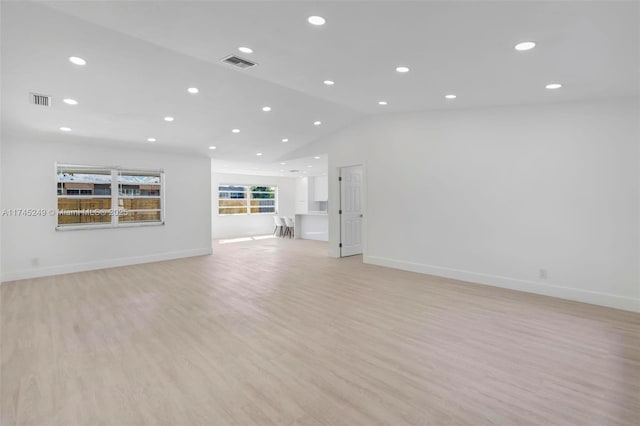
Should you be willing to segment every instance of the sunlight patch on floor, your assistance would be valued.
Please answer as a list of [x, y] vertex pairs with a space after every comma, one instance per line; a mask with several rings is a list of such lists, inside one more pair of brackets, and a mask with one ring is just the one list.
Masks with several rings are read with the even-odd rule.
[[268, 234], [270, 235], [265, 235], [251, 237], [255, 240], [257, 240], [272, 239], [277, 237], [274, 235]]
[[242, 238], [225, 239], [219, 240], [219, 244], [225, 244], [243, 242], [251, 241], [256, 240], [262, 240], [276, 238], [274, 235], [259, 235], [261, 236], [241, 237]]

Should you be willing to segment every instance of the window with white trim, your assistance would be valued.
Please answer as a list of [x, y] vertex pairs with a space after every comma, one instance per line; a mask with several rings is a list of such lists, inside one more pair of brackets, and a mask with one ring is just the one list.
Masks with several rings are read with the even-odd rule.
[[163, 187], [164, 173], [160, 170], [148, 171], [101, 167], [57, 164], [56, 168], [57, 194], [57, 229], [79, 229], [86, 228], [128, 226], [164, 223], [164, 210]]
[[276, 186], [227, 184], [218, 186], [218, 205], [219, 215], [235, 215], [258, 214], [273, 214], [277, 213], [278, 190]]

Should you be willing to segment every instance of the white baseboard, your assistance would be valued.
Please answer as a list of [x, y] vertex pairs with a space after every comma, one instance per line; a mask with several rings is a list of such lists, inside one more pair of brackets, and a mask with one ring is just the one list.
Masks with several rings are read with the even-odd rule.
[[115, 267], [154, 262], [197, 256], [212, 254], [212, 247], [205, 248], [179, 251], [132, 257], [111, 259], [82, 263], [29, 269], [3, 273], [0, 279], [3, 282], [63, 274]]
[[474, 272], [416, 263], [374, 256], [364, 256], [364, 262], [371, 264], [409, 271], [454, 279], [537, 294], [608, 307], [636, 312], [640, 312], [640, 299], [615, 295], [607, 293], [596, 292], [579, 289], [505, 277]]

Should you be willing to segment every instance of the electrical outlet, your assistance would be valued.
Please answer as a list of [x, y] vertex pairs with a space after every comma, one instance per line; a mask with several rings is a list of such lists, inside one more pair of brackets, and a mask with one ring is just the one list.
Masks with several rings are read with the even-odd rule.
[[548, 273], [547, 269], [542, 268], [540, 269], [539, 270], [539, 278], [542, 280], [546, 280], [548, 277]]

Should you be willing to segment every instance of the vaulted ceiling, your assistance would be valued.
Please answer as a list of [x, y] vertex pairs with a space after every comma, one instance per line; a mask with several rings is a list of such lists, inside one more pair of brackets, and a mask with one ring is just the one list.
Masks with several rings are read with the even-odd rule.
[[[443, 108], [466, 108], [638, 95], [640, 88], [639, 8], [636, 2], [447, 2], [350, 1], [330, 2], [230, 1], [226, 2], [152, 1], [2, 2], [2, 123], [5, 128], [29, 130], [39, 135], [60, 134], [60, 127], [70, 127], [65, 138], [149, 147], [148, 138], [155, 138], [152, 147], [177, 149], [209, 155], [222, 161], [279, 164], [291, 152], [368, 115]], [[242, 71], [219, 61], [231, 53], [256, 62], [258, 66]], [[28, 104], [29, 92], [51, 95], [54, 103], [49, 109]], [[516, 52], [514, 45], [523, 41], [536, 41], [535, 50]], [[310, 15], [324, 16], [327, 24], [317, 27], [306, 22]], [[80, 67], [69, 62], [69, 56], [83, 57], [88, 63]], [[549, 91], [544, 85], [557, 82], [564, 87]], [[409, 66], [409, 73], [397, 73], [396, 66]], [[239, 46], [251, 47], [253, 53], [239, 53]], [[65, 98], [77, 99], [78, 105], [63, 104]], [[197, 95], [186, 92], [188, 87], [198, 87]], [[445, 99], [446, 94], [455, 94], [457, 99]], [[331, 86], [323, 84], [326, 79], [336, 82]]]

